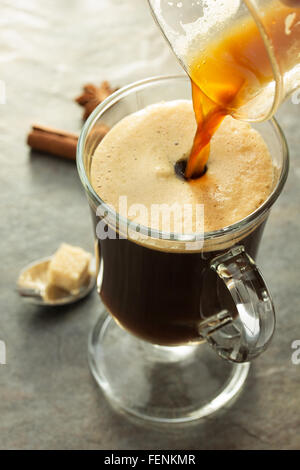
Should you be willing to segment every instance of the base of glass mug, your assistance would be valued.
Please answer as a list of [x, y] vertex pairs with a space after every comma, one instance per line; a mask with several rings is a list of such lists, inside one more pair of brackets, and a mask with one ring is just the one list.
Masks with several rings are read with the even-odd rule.
[[158, 423], [186, 423], [209, 415], [229, 404], [235, 398], [242, 388], [248, 374], [250, 363], [234, 364], [220, 359], [212, 349], [206, 344], [188, 346], [166, 347], [156, 346], [139, 339], [120, 328], [107, 312], [99, 318], [89, 337], [88, 356], [91, 371], [96, 381], [114, 407], [142, 419]]

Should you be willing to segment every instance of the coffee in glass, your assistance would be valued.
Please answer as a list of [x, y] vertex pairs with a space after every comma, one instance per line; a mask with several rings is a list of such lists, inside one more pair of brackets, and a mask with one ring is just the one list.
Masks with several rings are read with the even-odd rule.
[[[95, 378], [113, 404], [137, 416], [160, 422], [185, 422], [204, 416], [223, 406], [237, 394], [244, 382], [249, 368], [248, 361], [259, 354], [267, 347], [274, 330], [274, 311], [269, 292], [254, 262], [262, 233], [269, 211], [282, 189], [287, 175], [288, 159], [284, 138], [274, 121], [257, 125], [258, 134], [246, 124], [227, 122], [220, 129], [220, 145], [212, 147], [211, 158], [201, 184], [179, 178], [174, 168], [178, 158], [184, 159], [182, 141], [187, 148], [196, 123], [192, 119], [189, 84], [187, 77], [163, 77], [142, 81], [118, 91], [97, 108], [85, 125], [80, 138], [78, 150], [78, 170], [89, 200], [97, 233], [96, 250], [99, 261], [98, 289], [108, 312], [102, 315], [91, 335], [89, 345], [89, 362]], [[178, 200], [192, 205], [199, 201], [204, 207], [204, 218], [192, 222], [192, 231], [177, 231], [176, 211], [168, 232], [163, 230], [159, 219], [154, 217], [149, 225], [142, 208], [161, 203], [171, 205]], [[145, 116], [145, 109], [153, 109], [159, 114], [150, 116], [152, 124], [143, 160], [136, 138], [140, 134], [145, 136], [145, 130], [137, 129], [127, 116], [138, 111], [140, 116]], [[170, 120], [176, 123], [182, 114], [177, 108], [179, 99], [185, 114], [172, 142], [168, 166], [160, 153]], [[227, 166], [231, 179], [226, 191], [226, 177], [224, 167], [218, 177], [217, 146], [222, 154], [234, 159], [233, 167]], [[98, 148], [97, 125], [100, 121], [112, 128]], [[139, 203], [127, 217], [122, 208], [114, 207], [120, 195], [127, 196], [127, 209]], [[248, 165], [241, 167], [243, 160], [238, 158], [242, 147], [247, 154]], [[218, 215], [205, 209], [214, 207], [218, 193], [220, 202]], [[166, 114], [161, 120], [161, 113], [169, 107], [174, 107], [169, 122]], [[121, 156], [129, 150], [135, 166]], [[232, 362], [221, 361], [212, 349]], [[151, 138], [151, 132], [161, 132], [161, 138]], [[236, 183], [236, 198], [229, 198]], [[123, 118], [129, 119], [124, 127], [120, 123]], [[235, 161], [233, 151], [239, 148]], [[214, 348], [208, 348], [204, 341]]]

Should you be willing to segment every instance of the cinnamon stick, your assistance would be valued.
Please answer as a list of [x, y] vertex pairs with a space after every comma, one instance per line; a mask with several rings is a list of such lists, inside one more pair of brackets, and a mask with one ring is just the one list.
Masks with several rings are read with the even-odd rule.
[[[27, 139], [27, 143], [32, 149], [68, 159], [75, 160], [76, 158], [76, 153], [78, 138], [77, 134], [49, 127], [38, 125], [33, 125]], [[105, 124], [98, 124], [97, 129], [97, 140], [100, 141], [108, 131], [109, 129]]]
[[47, 153], [61, 157], [75, 160], [76, 156], [76, 151], [78, 139], [78, 135], [77, 134], [39, 125], [33, 125], [31, 131], [28, 136], [27, 140], [27, 144], [33, 149], [38, 151]]

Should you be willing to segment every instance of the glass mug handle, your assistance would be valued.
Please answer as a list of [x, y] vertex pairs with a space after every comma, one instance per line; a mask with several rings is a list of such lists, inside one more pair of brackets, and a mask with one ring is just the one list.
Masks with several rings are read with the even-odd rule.
[[230, 293], [236, 307], [237, 315], [233, 316], [228, 310], [223, 310], [214, 316], [207, 319], [201, 324], [200, 331], [201, 336], [213, 347], [220, 356], [234, 362], [246, 362], [256, 357], [266, 349], [273, 335], [275, 327], [275, 313], [272, 300], [265, 283], [255, 263], [245, 251], [244, 246], [237, 246], [226, 253], [216, 257], [211, 262], [211, 267], [223, 282]]

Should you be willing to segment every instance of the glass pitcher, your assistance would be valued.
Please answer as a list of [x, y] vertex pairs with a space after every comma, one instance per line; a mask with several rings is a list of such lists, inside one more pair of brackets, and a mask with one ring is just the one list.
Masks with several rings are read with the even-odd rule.
[[276, 111], [281, 102], [300, 86], [300, 0], [173, 0], [148, 0], [153, 14], [165, 37], [185, 70], [193, 81], [210, 100], [219, 105], [226, 105], [227, 113], [238, 119], [258, 122], [269, 119]]

